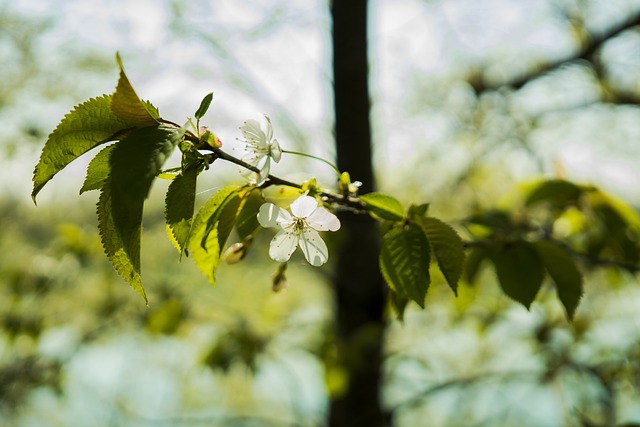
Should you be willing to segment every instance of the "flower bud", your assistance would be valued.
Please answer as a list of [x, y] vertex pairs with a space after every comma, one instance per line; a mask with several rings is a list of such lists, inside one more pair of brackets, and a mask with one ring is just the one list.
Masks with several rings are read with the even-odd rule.
[[228, 264], [235, 264], [243, 260], [246, 255], [247, 251], [247, 244], [238, 242], [228, 247], [223, 256], [224, 261]]
[[286, 287], [286, 277], [285, 272], [287, 267], [287, 263], [282, 263], [272, 277], [272, 290], [277, 293]]

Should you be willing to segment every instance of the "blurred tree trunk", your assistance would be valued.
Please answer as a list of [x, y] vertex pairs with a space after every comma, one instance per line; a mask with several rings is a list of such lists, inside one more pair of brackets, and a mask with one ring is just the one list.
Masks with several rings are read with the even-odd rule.
[[[373, 427], [388, 425], [380, 403], [382, 344], [385, 325], [383, 315], [385, 300], [384, 284], [378, 268], [379, 238], [374, 220], [366, 216], [343, 213], [340, 217], [345, 238], [340, 248], [334, 282], [336, 311], [336, 333], [341, 357], [348, 376], [348, 386], [344, 394], [334, 397], [331, 404], [330, 427], [362, 426]], [[331, 4], [333, 23], [333, 56], [335, 123], [335, 132], [338, 168], [342, 171], [349, 171], [352, 178], [363, 182], [361, 193], [371, 192], [375, 186], [371, 155], [371, 135], [369, 117], [367, 38], [367, 0], [334, 0]]]

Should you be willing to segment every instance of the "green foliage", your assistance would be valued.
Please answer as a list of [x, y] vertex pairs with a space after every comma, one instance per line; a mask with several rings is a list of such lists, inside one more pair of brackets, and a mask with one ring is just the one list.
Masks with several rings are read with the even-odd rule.
[[88, 191], [101, 189], [105, 184], [110, 174], [110, 160], [112, 151], [115, 145], [110, 145], [101, 150], [91, 161], [88, 166], [85, 180], [79, 194], [81, 194]]
[[420, 205], [411, 204], [409, 207], [407, 216], [411, 218], [416, 217], [422, 217], [427, 215], [429, 206], [429, 203], [418, 204]]
[[524, 241], [511, 242], [494, 248], [489, 257], [494, 264], [498, 280], [503, 291], [511, 298], [529, 308], [536, 296], [542, 284], [544, 276], [544, 266], [536, 249], [532, 244]]
[[571, 205], [577, 205], [581, 196], [583, 195], [584, 191], [582, 187], [570, 182], [558, 179], [543, 181], [532, 190], [528, 195], [526, 199], [526, 206], [532, 206], [539, 203], [548, 203], [552, 208], [563, 209]]
[[110, 186], [106, 184], [101, 191], [97, 209], [98, 221], [98, 228], [105, 254], [120, 276], [147, 301], [146, 293], [143, 287], [140, 272], [140, 264], [139, 255], [132, 259], [127, 252], [121, 239], [113, 219], [113, 211]]
[[195, 114], [195, 119], [199, 120], [205, 115], [209, 108], [212, 101], [213, 95], [213, 93], [208, 93], [203, 99], [198, 109]]
[[397, 319], [403, 322], [404, 318], [404, 314], [409, 301], [407, 297], [399, 294], [391, 289], [389, 291], [389, 298], [390, 305], [393, 310], [396, 314]]
[[[108, 182], [111, 214], [110, 215], [117, 237], [121, 243], [121, 246], [136, 272], [140, 274], [140, 246], [142, 223], [142, 217], [144, 201], [148, 195], [153, 181], [156, 176], [184, 133], [184, 130], [165, 125], [160, 125], [133, 130], [115, 145], [110, 157], [110, 163], [111, 174]], [[138, 283], [132, 286], [137, 289]]]
[[569, 318], [573, 318], [573, 316], [583, 293], [583, 281], [582, 276], [573, 259], [567, 250], [557, 243], [550, 241], [538, 241], [533, 243], [547, 271], [553, 280], [556, 287], [558, 296], [564, 307]]
[[117, 60], [120, 71], [120, 76], [111, 104], [111, 109], [116, 116], [132, 127], [144, 127], [157, 125], [159, 118], [157, 110], [147, 102], [141, 101], [133, 88], [126, 75], [119, 55], [117, 55]]
[[193, 221], [189, 238], [189, 250], [196, 264], [212, 285], [215, 285], [215, 273], [219, 265], [223, 247], [231, 230], [229, 224], [235, 220], [240, 202], [240, 194], [241, 188], [237, 186], [228, 186], [218, 192], [201, 208]]
[[261, 227], [257, 219], [257, 215], [261, 206], [264, 202], [263, 198], [260, 195], [259, 191], [251, 191], [242, 199], [242, 203], [237, 218], [235, 226], [240, 239], [243, 240], [253, 235], [259, 231]]
[[[261, 191], [274, 184], [279, 185], [278, 197], [289, 191], [297, 197], [301, 192], [322, 198], [327, 206], [340, 206], [366, 213], [383, 223], [384, 234], [379, 259], [380, 269], [391, 290], [390, 304], [401, 319], [408, 302], [413, 301], [422, 307], [430, 284], [430, 262], [434, 260], [455, 295], [463, 272], [468, 283], [474, 281], [485, 258], [492, 262], [500, 285], [505, 294], [529, 308], [539, 291], [546, 273], [550, 276], [569, 318], [573, 317], [582, 295], [582, 275], [573, 259], [580, 253], [585, 260], [594, 260], [603, 255], [612, 257], [609, 263], [627, 267], [633, 272], [640, 257], [640, 217], [632, 208], [595, 188], [557, 179], [541, 181], [530, 187], [522, 205], [507, 209], [492, 209], [469, 216], [464, 222], [473, 240], [465, 260], [465, 243], [452, 227], [439, 219], [427, 216], [429, 203], [413, 204], [406, 209], [394, 196], [376, 192], [358, 196], [347, 171], [340, 174], [338, 195], [319, 188], [314, 177], [299, 185], [271, 176], [264, 185], [228, 186], [219, 191], [205, 203], [194, 218], [198, 175], [215, 160], [221, 158], [246, 167], [245, 163], [223, 152], [216, 136], [210, 131], [193, 133], [160, 118], [156, 108], [139, 98], [128, 79], [118, 55], [119, 78], [115, 93], [89, 100], [66, 115], [49, 137], [34, 171], [32, 199], [50, 179], [74, 159], [103, 143], [113, 141], [90, 161], [80, 193], [99, 189], [98, 226], [105, 253], [119, 274], [146, 299], [141, 277], [140, 254], [143, 208], [153, 182], [159, 175], [172, 180], [165, 197], [165, 217], [168, 236], [180, 254], [191, 254], [197, 266], [213, 285], [226, 242], [234, 227], [241, 241], [232, 248], [228, 261], [237, 262], [243, 258], [260, 226], [257, 216], [266, 194]], [[177, 146], [182, 153], [181, 165], [163, 172], [162, 166]], [[197, 123], [208, 111], [214, 94], [208, 93], [195, 113]], [[569, 219], [581, 225], [575, 227]]]
[[190, 167], [185, 170], [174, 179], [169, 186], [165, 199], [165, 216], [167, 231], [170, 238], [174, 245], [182, 255], [187, 246], [189, 237], [194, 209], [198, 171], [197, 167]]
[[370, 193], [360, 196], [360, 200], [365, 203], [366, 206], [372, 216], [378, 219], [382, 219], [392, 221], [401, 221], [404, 216], [404, 209], [401, 203], [396, 199], [388, 195], [381, 193]]
[[407, 298], [416, 302], [420, 307], [424, 307], [424, 301], [430, 282], [429, 266], [430, 262], [430, 245], [421, 227], [412, 223], [404, 225], [398, 225], [384, 235], [379, 260], [381, 271], [390, 288], [401, 298]]
[[35, 168], [33, 178], [34, 187], [31, 195], [35, 203], [36, 196], [48, 181], [75, 159], [99, 145], [117, 139], [117, 134], [127, 127], [126, 123], [112, 112], [110, 107], [112, 96], [104, 95], [100, 97], [91, 99], [80, 105], [66, 115], [49, 137], [43, 149], [38, 163]]
[[488, 258], [489, 254], [489, 250], [485, 247], [473, 247], [468, 250], [466, 254], [466, 261], [464, 271], [464, 276], [466, 281], [471, 284], [475, 281], [483, 261]]
[[428, 239], [433, 253], [438, 265], [451, 289], [457, 296], [457, 290], [458, 282], [463, 272], [465, 256], [463, 243], [461, 239], [451, 226], [435, 218], [429, 217], [418, 217], [416, 221], [421, 227]]

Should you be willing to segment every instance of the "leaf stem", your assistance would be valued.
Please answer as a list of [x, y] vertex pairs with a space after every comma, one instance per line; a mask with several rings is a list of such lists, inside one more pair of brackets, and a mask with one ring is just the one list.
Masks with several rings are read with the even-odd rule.
[[316, 156], [301, 152], [286, 150], [282, 150], [283, 153], [296, 155], [304, 157], [312, 158], [319, 161], [323, 162], [331, 167], [336, 173], [340, 177], [341, 173], [337, 167], [332, 163], [328, 161], [327, 160]]

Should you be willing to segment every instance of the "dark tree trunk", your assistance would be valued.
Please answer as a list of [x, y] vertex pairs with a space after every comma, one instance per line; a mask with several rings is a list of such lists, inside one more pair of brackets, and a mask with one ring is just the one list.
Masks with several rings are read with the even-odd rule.
[[[384, 285], [377, 264], [380, 242], [375, 222], [366, 216], [343, 213], [340, 217], [345, 237], [338, 256], [336, 276], [334, 280], [336, 311], [336, 332], [343, 363], [348, 375], [348, 387], [343, 395], [335, 397], [331, 404], [330, 427], [357, 426], [378, 427], [388, 424], [380, 403], [382, 344], [385, 325], [383, 315], [385, 300]], [[363, 181], [362, 194], [374, 189], [374, 177], [371, 155], [371, 135], [369, 117], [367, 39], [367, 0], [333, 0], [331, 7], [333, 22], [333, 55], [335, 122], [335, 132], [338, 168], [342, 171], [348, 171], [353, 179]]]

